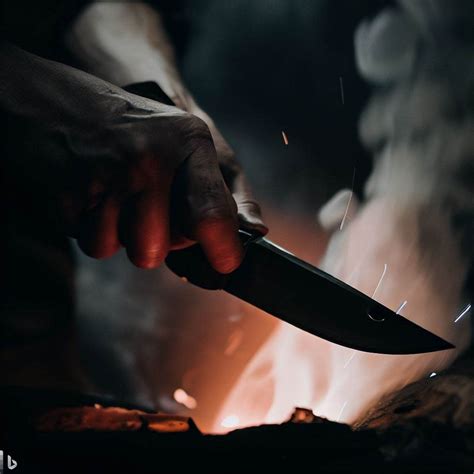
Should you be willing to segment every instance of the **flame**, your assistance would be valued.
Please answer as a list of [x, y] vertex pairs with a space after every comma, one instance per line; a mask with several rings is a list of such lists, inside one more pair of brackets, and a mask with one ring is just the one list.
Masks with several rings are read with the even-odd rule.
[[[345, 423], [355, 423], [383, 394], [397, 390], [409, 383], [445, 367], [457, 356], [455, 350], [409, 356], [400, 356], [364, 353], [332, 344], [281, 322], [277, 329], [252, 358], [229, 393], [214, 424], [212, 431], [222, 433], [232, 428], [287, 421], [296, 406], [310, 409], [318, 416]], [[320, 267], [394, 310], [408, 310], [406, 317], [462, 347], [466, 342], [464, 331], [459, 329], [451, 315], [459, 314], [458, 306], [462, 288], [463, 272], [450, 280], [450, 287], [434, 290], [431, 269], [420, 262], [416, 230], [411, 235], [409, 226], [398, 232], [405, 216], [391, 215], [390, 206], [383, 202], [374, 202], [366, 205], [362, 211], [337, 234], [337, 247], [329, 247]], [[436, 265], [448, 267], [448, 262], [442, 260], [448, 256], [438, 252]], [[317, 295], [315, 295], [315, 311], [317, 311]], [[377, 222], [383, 222], [384, 226], [378, 226]]]
[[234, 428], [238, 427], [240, 423], [240, 418], [236, 415], [228, 415], [220, 423], [223, 428]]

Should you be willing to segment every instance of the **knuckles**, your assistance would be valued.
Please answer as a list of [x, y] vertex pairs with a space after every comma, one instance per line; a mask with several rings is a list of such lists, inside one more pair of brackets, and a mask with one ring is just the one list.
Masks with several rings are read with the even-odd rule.
[[150, 114], [138, 119], [130, 120], [113, 126], [114, 130], [111, 146], [132, 164], [146, 156], [152, 155], [156, 161], [175, 169], [185, 159], [198, 148], [204, 147], [208, 148], [213, 147], [212, 135], [206, 123], [198, 117], [187, 112], [176, 109], [171, 112]]
[[236, 220], [230, 208], [222, 206], [198, 211], [196, 226], [197, 229], [207, 234], [215, 234], [221, 227], [223, 222], [230, 226], [229, 227], [237, 229], [238, 225]]
[[197, 149], [201, 147], [213, 147], [212, 136], [208, 126], [202, 119], [194, 115], [184, 112], [181, 117], [177, 120], [176, 127], [177, 132], [176, 137], [179, 142], [177, 148], [181, 150], [185, 158], [195, 151]]
[[[95, 163], [100, 162], [101, 175], [107, 176], [104, 193], [115, 193], [125, 200], [163, 182], [162, 177], [164, 172], [172, 179], [178, 167], [190, 156], [194, 155], [192, 173], [203, 185], [192, 198], [194, 233], [213, 247], [214, 261], [217, 269], [225, 274], [237, 268], [241, 258], [238, 243], [230, 245], [226, 238], [237, 231], [238, 224], [235, 210], [223, 200], [219, 179], [208, 171], [218, 164], [211, 130], [202, 118], [174, 107], [164, 106], [147, 100], [142, 107], [139, 102], [130, 107], [123, 108], [117, 116], [106, 123], [97, 123], [97, 129], [91, 132], [95, 142], [88, 148], [101, 150], [99, 160], [88, 160]], [[125, 245], [130, 261], [138, 267], [147, 269], [159, 266], [166, 257], [168, 248], [137, 248], [133, 245]], [[224, 168], [232, 178], [240, 170], [234, 161], [233, 152], [224, 141], [218, 141], [221, 170], [225, 174]], [[105, 258], [116, 252], [116, 248], [83, 241], [81, 246], [86, 254], [95, 258]], [[97, 193], [89, 192], [93, 197]]]

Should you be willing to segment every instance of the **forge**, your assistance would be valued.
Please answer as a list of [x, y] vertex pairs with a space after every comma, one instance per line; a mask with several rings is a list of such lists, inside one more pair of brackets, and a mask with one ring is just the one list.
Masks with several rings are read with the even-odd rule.
[[467, 354], [446, 371], [409, 385], [400, 391], [384, 398], [352, 427], [319, 417], [309, 409], [295, 408], [286, 422], [233, 430], [226, 434], [217, 435], [203, 434], [190, 417], [155, 413], [143, 407], [133, 406], [95, 395], [33, 389], [3, 388], [0, 393], [3, 445], [12, 457], [21, 461], [24, 472], [98, 472], [187, 472], [203, 469], [211, 473], [227, 472], [232, 473], [251, 472], [255, 470], [306, 469], [310, 465], [319, 472], [347, 472], [356, 468], [365, 472], [469, 472], [474, 462], [472, 447], [474, 436], [472, 415], [474, 394], [473, 352]]

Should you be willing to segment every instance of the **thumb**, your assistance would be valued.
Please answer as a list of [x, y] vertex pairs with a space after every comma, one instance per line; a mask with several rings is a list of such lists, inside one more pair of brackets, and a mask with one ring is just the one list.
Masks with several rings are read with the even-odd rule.
[[256, 232], [262, 235], [266, 235], [268, 232], [268, 228], [263, 220], [261, 209], [254, 197], [245, 176], [240, 172], [234, 179], [232, 190], [232, 195], [237, 205], [238, 211], [238, 217], [240, 225], [245, 229]]

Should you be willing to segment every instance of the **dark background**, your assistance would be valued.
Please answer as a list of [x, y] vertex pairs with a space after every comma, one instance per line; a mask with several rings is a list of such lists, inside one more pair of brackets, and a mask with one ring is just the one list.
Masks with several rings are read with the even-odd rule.
[[[259, 196], [272, 201], [278, 207], [289, 206], [300, 211], [313, 211], [342, 186], [351, 187], [353, 168], [357, 168], [356, 188], [360, 189], [370, 167], [370, 160], [361, 147], [357, 135], [357, 118], [368, 95], [368, 88], [358, 76], [354, 62], [353, 37], [356, 26], [364, 18], [370, 17], [388, 2], [379, 0], [361, 1], [328, 1], [235, 0], [229, 1], [190, 2], [184, 11], [190, 20], [186, 47], [181, 48], [182, 69], [187, 83], [203, 106], [217, 122], [247, 169]], [[291, 147], [282, 147], [281, 130], [286, 131]], [[344, 104], [341, 93], [341, 79], [343, 84]]]

